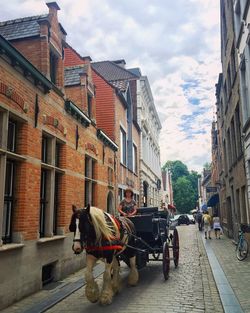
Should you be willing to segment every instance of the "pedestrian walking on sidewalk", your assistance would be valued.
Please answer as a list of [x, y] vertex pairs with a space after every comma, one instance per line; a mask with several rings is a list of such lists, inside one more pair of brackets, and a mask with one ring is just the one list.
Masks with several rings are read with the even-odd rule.
[[203, 225], [202, 213], [200, 212], [201, 211], [197, 212], [196, 216], [196, 220], [198, 224], [198, 227], [199, 231], [202, 231]]
[[202, 219], [203, 221], [205, 235], [205, 239], [209, 238], [210, 240], [211, 238], [211, 229], [212, 219], [208, 212], [209, 211], [204, 211]]
[[215, 233], [215, 237], [216, 239], [220, 239], [221, 233], [222, 233], [222, 229], [219, 216], [217, 215], [219, 214], [214, 214], [213, 219], [213, 228]]

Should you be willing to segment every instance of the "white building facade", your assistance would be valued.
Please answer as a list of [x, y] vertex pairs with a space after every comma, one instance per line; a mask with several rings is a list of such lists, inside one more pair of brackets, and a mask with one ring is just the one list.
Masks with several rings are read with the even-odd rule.
[[250, 0], [234, 0], [234, 19], [235, 39], [236, 51], [238, 58], [239, 67], [240, 75], [240, 92], [242, 111], [242, 136], [243, 140], [245, 165], [247, 182], [246, 202], [248, 203], [248, 208], [245, 210], [241, 210], [241, 223], [250, 223], [250, 214], [249, 210], [250, 206], [250, 26]]
[[136, 90], [137, 94], [137, 113], [138, 123], [141, 129], [140, 165], [140, 206], [156, 206], [160, 207], [162, 198], [161, 189], [161, 165], [160, 158], [159, 135], [162, 127], [155, 106], [149, 82], [147, 76], [142, 76], [139, 69], [133, 69], [132, 71], [138, 75], [137, 86]]

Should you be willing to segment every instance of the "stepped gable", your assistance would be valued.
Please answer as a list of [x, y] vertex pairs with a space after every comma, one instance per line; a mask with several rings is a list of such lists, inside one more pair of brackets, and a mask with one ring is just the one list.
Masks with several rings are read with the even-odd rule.
[[14, 40], [24, 38], [39, 36], [40, 34], [40, 27], [39, 22], [47, 20], [49, 21], [49, 14], [42, 14], [44, 15], [39, 15], [35, 16], [20, 18], [12, 20], [1, 22], [0, 23], [0, 33], [5, 39], [10, 40]]

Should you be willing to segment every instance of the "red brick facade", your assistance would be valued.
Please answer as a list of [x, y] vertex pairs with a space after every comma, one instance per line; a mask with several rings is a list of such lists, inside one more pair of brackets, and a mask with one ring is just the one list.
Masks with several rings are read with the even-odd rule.
[[[68, 230], [73, 204], [79, 207], [84, 207], [87, 201], [103, 210], [114, 209], [115, 189], [115, 164], [117, 145], [98, 129], [96, 123], [96, 113], [95, 94], [90, 65], [86, 73], [80, 76], [80, 85], [64, 87], [64, 70], [63, 49], [65, 34], [57, 20], [56, 8], [50, 7], [50, 28], [48, 33], [48, 22], [40, 23], [42, 37], [38, 39], [28, 39], [11, 42], [27, 59], [20, 54], [0, 35], [0, 44], [7, 45], [10, 52], [6, 50], [0, 56], [0, 205], [0, 251], [1, 265], [0, 274], [2, 282], [6, 284], [6, 294], [0, 297], [0, 309], [41, 287], [42, 283], [42, 269], [47, 264], [53, 263], [55, 275], [58, 279], [75, 270], [83, 264], [83, 258], [75, 258], [71, 250], [72, 236]], [[56, 81], [54, 85], [30, 65], [29, 61], [50, 80], [50, 55], [51, 49], [57, 54]], [[11, 274], [8, 273], [8, 267], [14, 259], [20, 259], [18, 269], [15, 265]], [[9, 204], [11, 224], [7, 235], [6, 209]], [[88, 116], [88, 96], [91, 92], [91, 116]], [[14, 53], [22, 64], [15, 63], [9, 53]], [[8, 198], [5, 191], [9, 184], [11, 176], [11, 190]], [[45, 217], [41, 217], [41, 211]], [[32, 256], [28, 264], [27, 260]], [[8, 252], [13, 249], [13, 253]]]

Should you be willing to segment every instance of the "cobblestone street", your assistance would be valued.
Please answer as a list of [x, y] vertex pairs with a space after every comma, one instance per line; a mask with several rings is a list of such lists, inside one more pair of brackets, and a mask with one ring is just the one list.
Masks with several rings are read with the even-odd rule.
[[[162, 266], [161, 262], [152, 262], [144, 269], [140, 271], [140, 275], [139, 286], [132, 288], [126, 286], [126, 279], [127, 269], [123, 266], [122, 271], [124, 277], [123, 282], [123, 288], [120, 294], [115, 297], [112, 305], [107, 307], [102, 307], [96, 304], [92, 304], [87, 301], [85, 297], [83, 288], [79, 290], [47, 312], [53, 313], [56, 312], [93, 312], [97, 313], [102, 312], [137, 313], [141, 312], [146, 313], [157, 312], [161, 313], [168, 312], [223, 312], [215, 284], [213, 280], [205, 253], [195, 226], [179, 226], [181, 251], [180, 252], [180, 262], [179, 267], [175, 269], [173, 263], [171, 264], [170, 277], [168, 281], [164, 281], [162, 273]], [[204, 300], [204, 293], [207, 293], [205, 298], [209, 301]]]
[[[171, 264], [170, 276], [168, 281], [164, 281], [162, 271], [162, 266], [161, 262], [152, 262], [145, 268], [140, 271], [140, 277], [139, 286], [132, 288], [126, 286], [126, 281], [127, 271], [126, 267], [122, 267], [123, 285], [121, 293], [114, 297], [113, 304], [106, 307], [102, 307], [98, 304], [92, 304], [87, 301], [84, 294], [84, 286], [46, 312], [84, 312], [95, 313], [104, 312], [114, 313], [116, 312], [123, 313], [127, 312], [132, 313], [142, 313], [187, 312], [223, 312], [222, 306], [204, 248], [201, 238], [194, 225], [179, 227], [181, 252], [180, 250], [180, 263], [177, 269]], [[39, 300], [39, 296], [34, 295], [3, 311], [3, 313], [24, 312], [28, 310], [28, 306]], [[101, 276], [96, 280], [101, 284]], [[40, 296], [45, 295], [40, 292]]]

